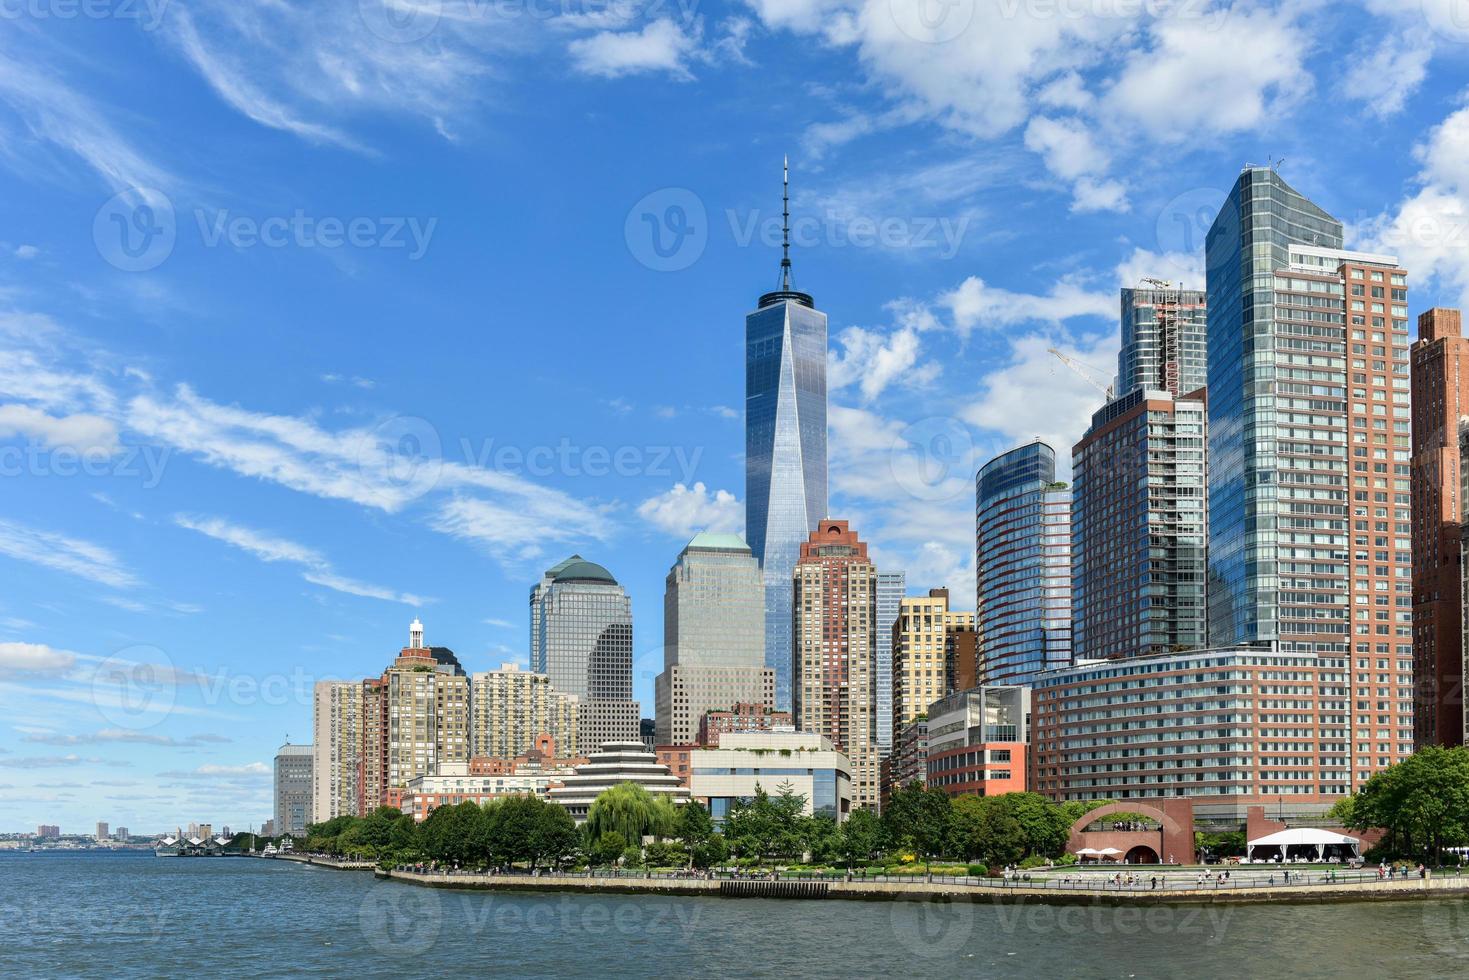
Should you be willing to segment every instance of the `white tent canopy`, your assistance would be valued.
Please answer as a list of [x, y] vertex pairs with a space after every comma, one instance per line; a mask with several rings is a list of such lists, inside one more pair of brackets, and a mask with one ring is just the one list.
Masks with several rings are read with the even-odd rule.
[[1287, 856], [1290, 848], [1297, 848], [1314, 853], [1317, 860], [1322, 859], [1328, 847], [1348, 848], [1352, 856], [1360, 856], [1360, 840], [1343, 834], [1313, 828], [1291, 828], [1247, 842], [1247, 856], [1254, 859], [1257, 849], [1278, 849], [1282, 857]]

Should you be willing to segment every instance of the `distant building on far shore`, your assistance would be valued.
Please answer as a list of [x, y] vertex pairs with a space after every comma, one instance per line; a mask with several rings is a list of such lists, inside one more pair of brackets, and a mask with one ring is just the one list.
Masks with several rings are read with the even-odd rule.
[[280, 747], [274, 759], [274, 803], [275, 821], [280, 833], [295, 836], [304, 836], [308, 824], [312, 822], [313, 750], [312, 745], [296, 745], [288, 743]]

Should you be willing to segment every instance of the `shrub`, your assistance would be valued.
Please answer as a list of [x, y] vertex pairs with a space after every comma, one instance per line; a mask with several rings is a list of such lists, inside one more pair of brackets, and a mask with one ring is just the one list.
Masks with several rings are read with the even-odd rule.
[[984, 877], [988, 875], [988, 869], [985, 864], [968, 864], [966, 869], [969, 876], [976, 877]]
[[1022, 869], [1029, 869], [1046, 866], [1048, 860], [1038, 855], [1031, 855], [1020, 862], [1019, 867]]

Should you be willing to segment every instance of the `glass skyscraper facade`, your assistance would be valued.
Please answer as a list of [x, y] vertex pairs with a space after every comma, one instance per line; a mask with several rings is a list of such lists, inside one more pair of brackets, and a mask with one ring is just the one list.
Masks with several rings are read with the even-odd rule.
[[583, 751], [593, 751], [604, 742], [639, 740], [639, 707], [632, 697], [632, 619], [629, 595], [604, 567], [574, 556], [548, 570], [530, 593], [531, 621], [531, 670], [549, 676], [554, 691], [578, 697], [580, 705], [578, 732]]
[[906, 572], [878, 572], [876, 608], [876, 632], [877, 737], [879, 754], [883, 759], [891, 754], [893, 737], [893, 626], [898, 616], [902, 601], [906, 594]]
[[[1210, 644], [1217, 646], [1279, 638], [1277, 522], [1279, 491], [1276, 455], [1276, 367], [1275, 272], [1288, 267], [1290, 245], [1304, 244], [1339, 250], [1343, 245], [1343, 225], [1289, 186], [1278, 174], [1268, 168], [1248, 168], [1241, 174], [1206, 237], [1210, 427], [1209, 458], [1210, 541], [1209, 546]], [[1311, 330], [1303, 329], [1289, 348], [1309, 349]], [[1344, 474], [1336, 498], [1344, 516]], [[1340, 341], [1341, 323], [1336, 323], [1335, 337]], [[1346, 438], [1343, 430], [1332, 441]]]
[[982, 653], [982, 684], [1027, 684], [1040, 671], [1068, 666], [1071, 661], [1071, 608], [1070, 491], [1056, 480], [1055, 449], [1043, 442], [1037, 441], [998, 456], [983, 467], [976, 477], [976, 621]]
[[1413, 677], [1411, 434], [1407, 272], [1390, 256], [1342, 250], [1342, 225], [1291, 188], [1272, 169], [1248, 168], [1242, 174], [1207, 238], [1209, 329], [1210, 643], [1266, 642], [1287, 653], [1310, 654], [1343, 672], [1347, 684], [1321, 690], [1313, 706], [1332, 737], [1318, 746], [1316, 778], [1323, 792], [1355, 790], [1373, 773], [1413, 752]]
[[1119, 353], [1115, 397], [1122, 398], [1137, 389], [1165, 390], [1176, 397], [1202, 389], [1207, 383], [1207, 328], [1206, 295], [1203, 291], [1176, 289], [1160, 286], [1153, 288], [1125, 288], [1121, 290], [1121, 347]]
[[1201, 392], [1178, 398], [1163, 390], [1136, 389], [1097, 411], [1087, 432], [1073, 450], [1073, 553], [1074, 655], [1076, 659], [1118, 659], [1206, 646], [1206, 550], [1207, 520], [1205, 456], [1207, 409]]
[[757, 309], [746, 317], [746, 532], [752, 553], [761, 564], [765, 591], [765, 661], [775, 674], [777, 708], [788, 710], [791, 706], [792, 614], [792, 577], [801, 546], [827, 512], [826, 387], [827, 317], [815, 308], [811, 296], [786, 288], [761, 296]]

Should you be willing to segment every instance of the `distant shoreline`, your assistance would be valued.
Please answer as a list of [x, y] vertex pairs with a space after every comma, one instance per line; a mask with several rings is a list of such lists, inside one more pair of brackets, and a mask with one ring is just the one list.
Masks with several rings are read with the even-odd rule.
[[374, 870], [377, 878], [426, 887], [459, 890], [601, 894], [641, 894], [719, 897], [817, 898], [868, 901], [934, 900], [943, 901], [985, 901], [996, 904], [1036, 902], [1051, 904], [1141, 906], [1185, 904], [1304, 904], [1441, 899], [1469, 896], [1469, 878], [1404, 879], [1370, 882], [1188, 888], [1159, 891], [1146, 889], [1046, 888], [1033, 885], [965, 885], [934, 882], [897, 882], [790, 879], [615, 878], [431, 873]]

